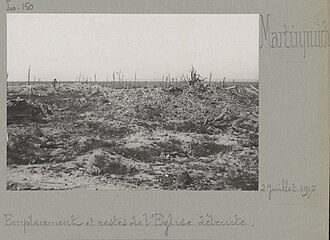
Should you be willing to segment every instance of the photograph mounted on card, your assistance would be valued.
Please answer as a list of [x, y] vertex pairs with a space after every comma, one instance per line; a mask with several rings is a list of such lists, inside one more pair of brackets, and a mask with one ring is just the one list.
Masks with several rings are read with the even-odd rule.
[[8, 191], [41, 190], [182, 190], [197, 191], [208, 190], [257, 191], [259, 181], [259, 14], [253, 14], [95, 14], [7, 14], [7, 168], [6, 185]]

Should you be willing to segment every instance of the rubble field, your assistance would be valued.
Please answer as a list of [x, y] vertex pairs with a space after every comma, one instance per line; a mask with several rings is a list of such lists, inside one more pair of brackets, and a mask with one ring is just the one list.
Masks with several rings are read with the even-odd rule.
[[56, 88], [49, 84], [18, 85], [9, 88], [7, 94], [7, 190], [101, 190], [105, 189], [116, 190], [258, 190], [258, 146], [259, 112], [258, 85], [242, 86], [238, 85], [229, 87], [223, 86], [132, 88], [115, 89], [95, 84], [69, 83]]

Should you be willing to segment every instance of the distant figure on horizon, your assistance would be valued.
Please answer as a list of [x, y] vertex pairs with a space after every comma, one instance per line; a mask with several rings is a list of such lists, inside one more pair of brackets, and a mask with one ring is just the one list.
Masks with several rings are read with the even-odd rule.
[[53, 81], [53, 87], [56, 88], [56, 84], [57, 80], [55, 78]]

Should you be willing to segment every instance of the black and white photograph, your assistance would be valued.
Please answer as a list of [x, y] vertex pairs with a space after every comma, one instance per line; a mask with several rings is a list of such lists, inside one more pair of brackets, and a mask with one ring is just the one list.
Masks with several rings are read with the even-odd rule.
[[6, 76], [7, 108], [7, 155], [6, 191], [95, 190], [206, 191], [257, 191], [259, 182], [259, 14], [253, 14], [18, 14], [7, 14], [7, 72]]

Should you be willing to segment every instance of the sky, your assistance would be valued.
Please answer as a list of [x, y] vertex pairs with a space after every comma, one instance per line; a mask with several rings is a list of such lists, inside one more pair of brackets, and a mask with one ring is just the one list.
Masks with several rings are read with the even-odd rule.
[[213, 78], [258, 79], [259, 65], [259, 16], [254, 14], [132, 14], [7, 14], [7, 68], [9, 81], [26, 81], [28, 69], [31, 65], [31, 79], [51, 80], [55, 78], [61, 81], [75, 80], [80, 74], [94, 78], [95, 72], [98, 80], [106, 80], [107, 73], [112, 80], [112, 73], [120, 70], [127, 80], [134, 79], [135, 72], [138, 79], [160, 79], [169, 73], [172, 77], [179, 77], [183, 74], [188, 74], [192, 64], [200, 75], [207, 77], [211, 72]]

